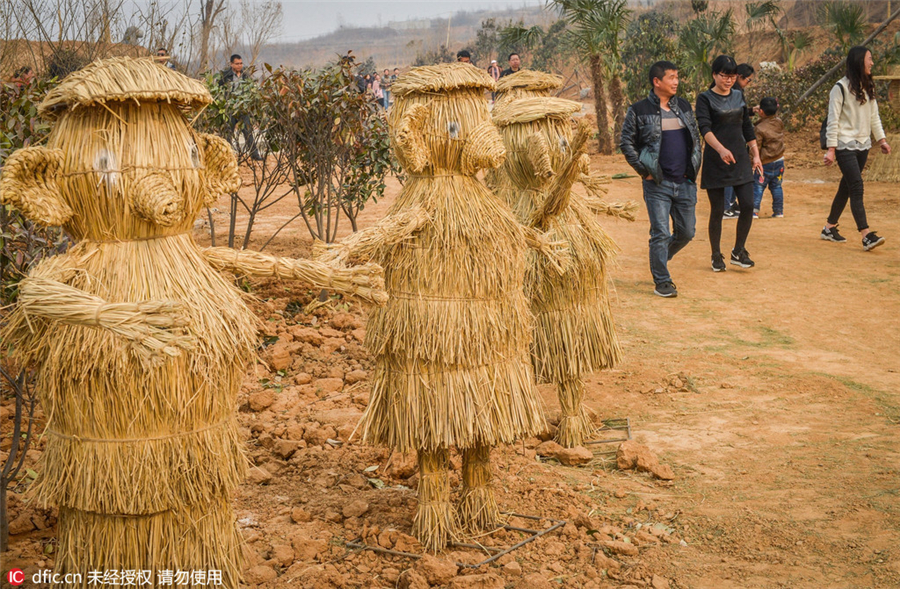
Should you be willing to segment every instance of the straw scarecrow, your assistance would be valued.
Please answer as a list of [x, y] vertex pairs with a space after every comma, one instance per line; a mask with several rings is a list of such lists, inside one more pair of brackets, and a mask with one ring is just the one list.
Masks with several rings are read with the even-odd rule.
[[150, 585], [158, 586], [157, 571], [210, 571], [209, 583], [238, 588], [240, 568], [239, 540], [229, 498], [244, 476], [245, 462], [234, 412], [236, 395], [256, 346], [256, 321], [239, 293], [216, 269], [297, 279], [385, 302], [377, 266], [350, 269], [221, 248], [199, 249], [190, 234], [200, 208], [239, 186], [236, 159], [225, 140], [193, 132], [182, 109], [205, 105], [212, 100], [202, 84], [146, 59], [119, 58], [97, 62], [72, 75], [48, 94], [39, 111], [55, 123], [46, 147], [24, 148], [8, 158], [0, 183], [0, 202], [13, 205], [39, 225], [62, 225], [77, 242], [68, 252], [40, 263], [20, 285], [19, 303], [2, 338], [13, 345], [18, 360], [36, 367], [38, 392], [48, 418], [46, 445], [34, 491], [40, 504], [59, 506], [59, 549], [55, 573], [80, 572], [85, 584], [88, 571], [151, 571]]
[[525, 287], [536, 322], [532, 357], [537, 381], [553, 383], [557, 386], [562, 413], [556, 439], [564, 447], [578, 446], [593, 434], [593, 425], [582, 401], [584, 393], [584, 375], [613, 366], [619, 359], [620, 353], [609, 303], [607, 272], [616, 246], [598, 224], [584, 197], [572, 192], [572, 185], [581, 174], [581, 162], [588, 130], [583, 123], [574, 134], [570, 116], [581, 109], [581, 103], [556, 98], [534, 97], [506, 101], [494, 111], [494, 121], [500, 129], [508, 155], [501, 171], [507, 179], [497, 192], [509, 203], [522, 223], [549, 233], [547, 238], [567, 242], [573, 262], [561, 276], [539, 256], [531, 256]]
[[[894, 148], [891, 154], [887, 156], [881, 155], [878, 146], [873, 146], [873, 152], [878, 151], [878, 157], [870, 157], [866, 170], [866, 181], [900, 182], [900, 134], [887, 134], [886, 139]], [[890, 106], [896, 113], [900, 113], [900, 65], [889, 66], [889, 72], [885, 75], [873, 76], [875, 80], [888, 81], [888, 93]]]
[[[529, 357], [532, 322], [523, 290], [526, 247], [539, 248], [561, 265], [551, 246], [537, 232], [521, 227], [508, 207], [474, 177], [480, 169], [497, 167], [505, 159], [502, 142], [489, 117], [483, 91], [493, 89], [493, 79], [469, 64], [456, 63], [416, 68], [398, 78], [392, 87], [396, 99], [389, 120], [395, 154], [410, 178], [380, 226], [361, 232], [343, 245], [346, 255], [368, 257], [384, 265], [388, 304], [370, 315], [366, 342], [376, 361], [371, 399], [361, 423], [364, 442], [390, 446], [399, 452], [417, 450], [420, 475], [414, 533], [428, 550], [440, 550], [458, 535], [458, 531], [491, 528], [500, 522], [500, 514], [491, 488], [490, 447], [545, 430]], [[449, 460], [452, 445], [462, 450], [462, 494], [455, 513], [450, 501]]]

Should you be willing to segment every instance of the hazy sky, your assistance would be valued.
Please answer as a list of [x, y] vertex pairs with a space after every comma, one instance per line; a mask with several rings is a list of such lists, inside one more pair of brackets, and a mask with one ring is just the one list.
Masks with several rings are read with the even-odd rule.
[[440, 0], [401, 0], [395, 1], [373, 0], [334, 0], [326, 1], [282, 0], [284, 15], [284, 25], [282, 35], [274, 42], [288, 42], [311, 38], [334, 30], [341, 26], [371, 26], [386, 25], [392, 21], [437, 17], [446, 17], [458, 11], [475, 11], [489, 9], [501, 9], [544, 4], [543, 0], [458, 0], [454, 1]]

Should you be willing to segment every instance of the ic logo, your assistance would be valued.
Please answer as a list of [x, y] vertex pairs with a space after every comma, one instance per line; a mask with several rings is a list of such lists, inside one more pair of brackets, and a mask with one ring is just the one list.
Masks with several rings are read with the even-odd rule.
[[21, 585], [24, 581], [25, 577], [24, 572], [20, 569], [11, 569], [8, 573], [7, 577], [8, 581], [11, 585], [16, 586]]

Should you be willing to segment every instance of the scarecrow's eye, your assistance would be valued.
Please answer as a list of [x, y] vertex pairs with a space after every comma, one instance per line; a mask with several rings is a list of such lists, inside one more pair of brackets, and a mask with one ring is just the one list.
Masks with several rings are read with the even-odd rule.
[[559, 140], [560, 148], [561, 152], [565, 154], [567, 151], [569, 144], [569, 143], [566, 137], [560, 135]]
[[448, 122], [448, 130], [450, 138], [454, 139], [458, 138], [460, 129], [459, 123], [455, 121]]
[[99, 149], [95, 156], [93, 166], [95, 171], [99, 172], [101, 178], [101, 182], [106, 184], [108, 188], [112, 188], [116, 184], [118, 177], [117, 162], [114, 153], [105, 149]]
[[189, 146], [189, 152], [191, 160], [192, 166], [195, 168], [200, 168], [201, 164], [200, 159], [199, 147], [194, 143]]

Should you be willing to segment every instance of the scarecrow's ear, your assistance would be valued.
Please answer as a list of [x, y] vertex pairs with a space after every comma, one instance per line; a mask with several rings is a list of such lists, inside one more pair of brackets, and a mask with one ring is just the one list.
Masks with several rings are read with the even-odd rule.
[[220, 195], [234, 193], [240, 188], [241, 184], [238, 168], [237, 160], [231, 147], [228, 142], [220, 137], [209, 134], [199, 134], [197, 138], [198, 147], [202, 153], [206, 172], [206, 180], [204, 204], [208, 206], [216, 201]]
[[552, 167], [549, 144], [544, 134], [536, 132], [530, 135], [527, 139], [527, 157], [533, 168], [535, 175], [543, 179], [550, 179], [555, 173]]
[[410, 108], [408, 112], [404, 114], [397, 128], [395, 136], [395, 146], [401, 159], [405, 161], [410, 172], [419, 174], [429, 163], [429, 155], [425, 140], [424, 127], [430, 111], [425, 105], [417, 104]]
[[501, 137], [494, 124], [488, 121], [484, 121], [471, 130], [466, 139], [466, 143], [461, 158], [461, 166], [463, 174], [474, 175], [479, 169], [491, 169], [499, 167], [505, 161], [506, 151]]
[[0, 204], [9, 204], [20, 210], [30, 221], [43, 226], [62, 226], [73, 216], [73, 211], [60, 197], [56, 178], [63, 161], [63, 150], [40, 147], [30, 147], [18, 150], [7, 158], [0, 181]]

